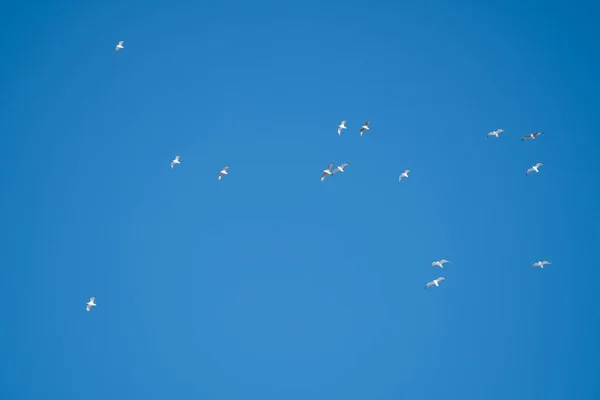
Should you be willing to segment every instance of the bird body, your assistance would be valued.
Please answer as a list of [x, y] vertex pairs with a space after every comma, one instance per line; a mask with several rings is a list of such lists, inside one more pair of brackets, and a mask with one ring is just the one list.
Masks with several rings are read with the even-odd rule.
[[545, 261], [539, 261], [531, 265], [533, 266], [530, 267], [539, 267], [543, 269], [545, 264], [546, 265], [551, 264], [549, 261], [543, 260]]
[[398, 179], [398, 181], [400, 181], [404, 178], [408, 178], [408, 173], [412, 170], [408, 169], [406, 170], [401, 174], [400, 175]]
[[539, 168], [545, 164], [539, 162], [538, 163], [527, 170], [526, 175], [526, 176], [533, 172], [539, 173]]
[[370, 119], [369, 121], [368, 121], [361, 127], [360, 132], [360, 136], [362, 136], [365, 130], [370, 130], [369, 125], [371, 121]]
[[94, 296], [92, 297], [91, 297], [89, 301], [86, 305], [86, 311], [88, 312], [92, 309], [90, 308], [96, 306], [95, 302], [94, 302], [96, 297]]
[[327, 176], [328, 175], [332, 175], [331, 168], [333, 167], [334, 163], [330, 163], [327, 168], [322, 171], [323, 173], [321, 176], [321, 183]]
[[523, 137], [522, 136], [522, 141], [529, 139], [535, 140], [537, 136], [538, 136], [544, 133], [539, 131], [530, 134]]
[[227, 170], [229, 167], [229, 165], [228, 165], [224, 167], [220, 172], [218, 176], [218, 180], [220, 181], [221, 180], [223, 176], [228, 174]]
[[344, 168], [350, 164], [348, 163], [344, 163], [339, 166], [336, 167], [331, 173], [332, 177], [336, 172], [344, 172]]
[[340, 125], [338, 127], [338, 135], [341, 135], [341, 131], [344, 129], [346, 129], [345, 123], [348, 121], [345, 120], [343, 121], [342, 121]]
[[432, 262], [431, 265], [431, 267], [438, 266], [441, 268], [443, 268], [443, 264], [450, 262], [450, 261], [443, 259], [441, 260]]
[[427, 283], [427, 284], [425, 287], [426, 289], [432, 286], [434, 286], [438, 287], [440, 282], [446, 279], [445, 277], [438, 277], [438, 278], [433, 280], [433, 281]]

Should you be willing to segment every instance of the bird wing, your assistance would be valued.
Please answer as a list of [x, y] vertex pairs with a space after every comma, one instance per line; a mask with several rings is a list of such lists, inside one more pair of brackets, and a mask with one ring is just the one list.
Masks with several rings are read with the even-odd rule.
[[538, 168], [544, 165], [543, 163], [537, 163], [535, 167]]
[[96, 298], [95, 296], [94, 296], [90, 298], [90, 302], [94, 302]]
[[223, 171], [227, 171], [227, 170], [229, 167], [229, 165], [226, 165], [223, 169]]
[[124, 41], [119, 41], [119, 45], [122, 46], [124, 43]]
[[445, 277], [440, 277], [435, 280], [438, 282], [438, 283], [446, 279]]
[[489, 137], [490, 136], [495, 136], [496, 134], [496, 132], [494, 131], [490, 132], [486, 135]]
[[343, 120], [341, 123], [341, 125], [345, 125], [345, 124], [347, 121], [348, 120]]
[[337, 168], [341, 168], [342, 169], [349, 165], [349, 163], [344, 163], [342, 164]]
[[178, 154], [175, 158], [176, 162], [177, 161], [181, 158], [180, 157]]
[[368, 120], [365, 124], [365, 126], [368, 126], [370, 124], [371, 120]]
[[542, 261], [542, 264], [545, 265], [551, 264], [551, 262], [547, 261]]
[[537, 137], [539, 135], [543, 134], [543, 132], [536, 132], [532, 134], [534, 135], [532, 136]]
[[329, 170], [330, 171], [334, 164], [335, 163], [330, 163], [326, 169], [327, 170]]
[[531, 168], [527, 170], [526, 175], [530, 174], [533, 170], [533, 168]]
[[523, 137], [522, 136], [522, 140], [530, 139], [532, 136], [531, 135], [527, 135]]
[[496, 130], [496, 134], [497, 132], [498, 134], [504, 132], [504, 130], [503, 129], [500, 129]]
[[426, 286], [425, 287], [426, 289], [435, 284], [432, 282], [428, 282]]
[[341, 133], [342, 127], [338, 127], [338, 135], [342, 134]]
[[543, 265], [539, 262], [535, 262], [537, 263], [532, 264], [532, 267], [540, 266]]
[[439, 264], [437, 263], [439, 262], [435, 261], [431, 263], [432, 268], [433, 266]]
[[88, 311], [89, 312], [91, 307], [88, 303], [86, 306], [86, 311]]

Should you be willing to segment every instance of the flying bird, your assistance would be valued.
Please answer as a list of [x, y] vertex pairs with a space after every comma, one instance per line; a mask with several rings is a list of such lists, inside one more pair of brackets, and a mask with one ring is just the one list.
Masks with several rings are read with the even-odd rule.
[[334, 169], [331, 173], [332, 177], [336, 172], [344, 172], [344, 168], [350, 164], [348, 163], [344, 163]]
[[224, 167], [220, 172], [218, 176], [218, 180], [221, 180], [223, 175], [227, 175], [228, 174], [227, 170], [229, 167], [229, 165], [228, 165]]
[[371, 121], [370, 119], [369, 121], [368, 121], [361, 127], [360, 132], [360, 136], [362, 136], [364, 131], [366, 130], [370, 130], [369, 125]]
[[327, 175], [332, 175], [331, 168], [333, 167], [333, 163], [330, 163], [327, 168], [323, 170], [323, 173], [321, 177], [321, 183], [325, 179]]
[[537, 136], [538, 136], [544, 133], [542, 132], [534, 132], [534, 133], [527, 135], [522, 138], [522, 141], [527, 140], [525, 139], [530, 139], [535, 140]]
[[435, 285], [436, 287], [439, 286], [439, 282], [440, 282], [446, 279], [445, 277], [438, 277], [438, 278], [433, 280], [433, 281], [427, 283], [427, 285], [425, 287], [426, 289], [430, 287], [431, 286]]
[[179, 162], [180, 157], [178, 154], [173, 161], [172, 159], [171, 165], [171, 169], [172, 167], [173, 169], [176, 164], [180, 164], [180, 160]]
[[399, 181], [400, 181], [404, 178], [408, 178], [408, 173], [412, 170], [408, 169], [403, 172], [403, 173], [399, 175], [398, 180]]
[[439, 261], [435, 261], [431, 263], [431, 267], [438, 266], [441, 268], [443, 268], [443, 264], [446, 263], [450, 262], [450, 261], [443, 259]]
[[503, 129], [499, 129], [488, 133], [487, 135], [488, 137], [493, 136], [497, 137], [498, 138], [500, 133], [504, 132], [504, 130]]
[[89, 301], [86, 305], [86, 311], [88, 312], [92, 309], [90, 308], [96, 306], [96, 304], [94, 302], [96, 298], [94, 295], [93, 297], [91, 297]]
[[533, 266], [530, 267], [539, 267], [543, 269], [545, 264], [546, 265], [551, 264], [549, 261], [545, 261], [539, 261], [531, 265]]
[[540, 162], [538, 162], [538, 163], [527, 170], [526, 175], [526, 176], [533, 172], [539, 173], [539, 167], [543, 166], [544, 164]]
[[342, 121], [340, 125], [338, 127], [338, 135], [341, 135], [341, 131], [344, 129], [346, 129], [345, 123], [348, 121], [345, 120], [343, 121]]
[[123, 49], [124, 48], [123, 43], [124, 45], [124, 41], [118, 41], [120, 42], [116, 45], [115, 50], [117, 52], [121, 49]]

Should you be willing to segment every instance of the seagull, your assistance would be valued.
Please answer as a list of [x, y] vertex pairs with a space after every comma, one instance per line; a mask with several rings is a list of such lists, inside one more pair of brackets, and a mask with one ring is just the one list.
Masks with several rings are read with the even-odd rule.
[[530, 139], [535, 140], [537, 136], [538, 136], [544, 133], [542, 132], [534, 132], [534, 133], [527, 135], [522, 138], [522, 141], [527, 140], [525, 139]]
[[534, 166], [527, 170], [526, 175], [526, 176], [530, 174], [530, 173], [536, 171], [534, 172], [539, 173], [539, 167], [543, 166], [544, 164], [539, 162]]
[[504, 132], [504, 130], [503, 129], [499, 129], [488, 133], [487, 135], [488, 137], [493, 136], [497, 137], [498, 138], [500, 133]]
[[125, 48], [124, 47], [123, 45], [124, 41], [118, 41], [120, 42], [116, 45], [115, 50], [117, 52], [121, 49]]
[[431, 267], [438, 266], [441, 268], [443, 268], [443, 264], [449, 262], [451, 262], [447, 260], [443, 259], [439, 261], [436, 261], [432, 262]]
[[350, 164], [348, 163], [344, 163], [334, 169], [331, 173], [332, 177], [336, 172], [344, 172], [344, 168]]
[[403, 173], [399, 175], [398, 180], [399, 181], [400, 181], [404, 178], [408, 178], [408, 173], [412, 170], [408, 169], [403, 172]]
[[368, 121], [361, 127], [360, 132], [360, 136], [362, 136], [364, 131], [366, 130], [370, 130], [371, 129], [367, 126], [370, 124], [371, 120]]
[[178, 154], [173, 161], [172, 159], [171, 166], [171, 168], [174, 168], [175, 164], [180, 164], [180, 160], [179, 162], [180, 157]]
[[545, 264], [546, 265], [551, 264], [549, 261], [545, 261], [539, 261], [531, 265], [533, 266], [530, 267], [541, 267], [543, 269]]
[[96, 298], [94, 295], [93, 297], [91, 297], [89, 302], [86, 305], [86, 311], [88, 312], [92, 309], [90, 308], [96, 306], [96, 304], [94, 302]]
[[433, 280], [433, 281], [427, 283], [426, 287], [425, 287], [426, 289], [430, 287], [431, 286], [436, 285], [434, 286], [439, 286], [439, 282], [440, 282], [446, 279], [445, 277], [438, 277], [438, 278]]
[[338, 135], [341, 135], [341, 131], [344, 129], [346, 129], [345, 123], [348, 121], [345, 120], [343, 121], [342, 121], [340, 125], [338, 127]]
[[218, 180], [222, 180], [221, 179], [223, 175], [227, 175], [228, 174], [227, 171], [228, 167], [229, 169], [229, 165], [226, 165], [220, 172], [218, 176]]
[[330, 163], [327, 168], [323, 170], [323, 173], [321, 177], [321, 182], [325, 179], [327, 175], [333, 175], [331, 171], [331, 169], [333, 165], [333, 163]]

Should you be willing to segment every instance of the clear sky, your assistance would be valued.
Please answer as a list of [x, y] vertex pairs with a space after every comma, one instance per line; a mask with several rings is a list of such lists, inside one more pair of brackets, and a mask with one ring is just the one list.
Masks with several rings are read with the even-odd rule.
[[[599, 399], [600, 297], [593, 281], [599, 278], [600, 213], [599, 110], [598, 2], [498, 1], [323, 2], [239, 1], [216, 2], [117, 1], [91, 2], [11, 2], [0, 15], [0, 124], [2, 159], [0, 278], [0, 397], [4, 400], [205, 399], [209, 400], [404, 399]], [[330, 163], [351, 162], [344, 172], [320, 182], [321, 171]], [[441, 275], [448, 278], [437, 287], [424, 290], [426, 282]], [[522, 136], [537, 130], [545, 133], [534, 141], [521, 141]], [[372, 120], [370, 131], [360, 138], [358, 131], [365, 120]], [[442, 257], [451, 261], [443, 270], [429, 265]], [[545, 163], [538, 174], [524, 175], [537, 161]], [[84, 311], [89, 296], [97, 296], [95, 309]], [[542, 269], [529, 267], [544, 258], [553, 263]], [[485, 137], [489, 130], [504, 129], [499, 139]], [[219, 183], [217, 173], [229, 163], [229, 174]], [[338, 137], [337, 124], [346, 119], [348, 128]], [[181, 165], [169, 168], [173, 156], [181, 154]], [[396, 180], [404, 169], [412, 169], [408, 179]], [[125, 50], [114, 52], [118, 40], [125, 40]]]

